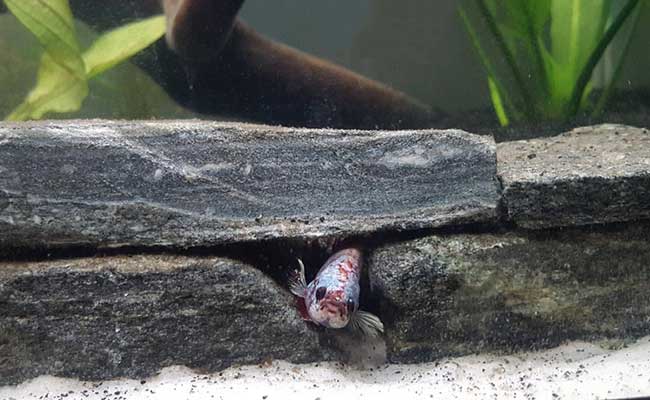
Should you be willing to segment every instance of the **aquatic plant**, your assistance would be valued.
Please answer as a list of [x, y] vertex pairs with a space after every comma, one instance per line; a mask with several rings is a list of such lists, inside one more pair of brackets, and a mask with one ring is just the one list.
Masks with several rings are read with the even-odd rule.
[[460, 6], [460, 15], [477, 53], [487, 73], [487, 81], [493, 106], [500, 122], [504, 126], [513, 121], [524, 122], [556, 120], [565, 121], [581, 113], [600, 114], [621, 70], [629, 42], [630, 34], [620, 39], [621, 43], [614, 55], [614, 72], [606, 77], [597, 95], [594, 91], [594, 72], [616, 36], [620, 36], [627, 22], [634, 30], [642, 4], [640, 0], [613, 1], [604, 0], [468, 0]]
[[88, 87], [89, 81], [127, 59], [156, 41], [165, 33], [165, 16], [157, 16], [122, 26], [99, 36], [86, 50], [82, 51], [77, 34], [73, 15], [67, 0], [4, 0], [9, 11], [37, 38], [43, 49], [35, 87], [29, 92], [23, 102], [14, 109], [5, 119], [17, 121], [42, 118], [47, 113], [56, 112], [60, 113], [78, 111], [89, 92]]

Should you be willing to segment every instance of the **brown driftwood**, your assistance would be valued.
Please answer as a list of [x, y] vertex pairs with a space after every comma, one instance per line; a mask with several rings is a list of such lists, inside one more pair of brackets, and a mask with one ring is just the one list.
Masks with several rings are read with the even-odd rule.
[[326, 61], [264, 38], [236, 17], [244, 0], [159, 0], [116, 0], [107, 5], [103, 2], [83, 0], [70, 0], [74, 15], [99, 30], [105, 30], [131, 20], [165, 12], [169, 22], [166, 38], [136, 57], [133, 61], [149, 73], [177, 102], [190, 109], [201, 113], [272, 124], [291, 126], [367, 129], [406, 129], [431, 127], [441, 120], [441, 114], [398, 91]]

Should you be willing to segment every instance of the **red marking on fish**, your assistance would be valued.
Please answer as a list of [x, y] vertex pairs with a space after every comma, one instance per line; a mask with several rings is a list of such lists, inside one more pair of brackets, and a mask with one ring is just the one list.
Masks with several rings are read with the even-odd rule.
[[[304, 307], [311, 321], [330, 328], [341, 328], [346, 325], [358, 305], [359, 291], [359, 280], [361, 265], [361, 251], [356, 248], [347, 248], [332, 255], [323, 265], [312, 282], [308, 284], [304, 290], [304, 294], [297, 294], [304, 298], [304, 302], [298, 306]], [[299, 309], [301, 316], [306, 319], [304, 313]]]
[[301, 317], [304, 321], [311, 321], [311, 318], [310, 318], [308, 313], [307, 308], [305, 301], [305, 299], [300, 297], [296, 297], [296, 305], [299, 313]]
[[337, 266], [339, 273], [339, 281], [343, 283], [345, 283], [350, 279], [350, 275], [355, 272], [354, 271], [354, 264], [349, 260], [344, 260], [344, 261], [338, 264]]
[[339, 302], [346, 297], [343, 289], [339, 289], [335, 288], [327, 291], [327, 293], [325, 297], [322, 301], [323, 302]]

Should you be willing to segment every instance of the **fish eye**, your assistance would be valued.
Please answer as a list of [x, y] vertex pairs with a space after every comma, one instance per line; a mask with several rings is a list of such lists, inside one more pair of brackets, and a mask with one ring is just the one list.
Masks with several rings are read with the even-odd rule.
[[347, 309], [349, 314], [351, 314], [354, 312], [355, 308], [355, 303], [352, 299], [348, 299], [347, 304]]
[[318, 288], [316, 292], [316, 300], [321, 300], [325, 296], [327, 289], [323, 286], [322, 286]]

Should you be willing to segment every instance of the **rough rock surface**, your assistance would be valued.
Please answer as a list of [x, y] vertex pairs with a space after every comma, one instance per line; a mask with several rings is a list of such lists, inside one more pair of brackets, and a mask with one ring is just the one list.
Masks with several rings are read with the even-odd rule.
[[0, 385], [14, 383], [44, 374], [92, 379], [105, 379], [113, 377], [141, 377], [150, 375], [169, 365], [183, 365], [205, 371], [214, 371], [236, 364], [255, 364], [271, 359], [284, 359], [296, 362], [306, 362], [323, 359], [324, 354], [318, 343], [318, 336], [300, 319], [289, 294], [258, 270], [236, 261], [214, 258], [189, 258], [169, 256], [122, 256], [103, 258], [90, 258], [32, 263], [0, 263]]
[[417, 362], [434, 360], [440, 357], [490, 351], [507, 352], [555, 346], [569, 339], [629, 338], [650, 335], [650, 224], [604, 228], [600, 231], [576, 229], [541, 233], [469, 234], [433, 236], [379, 248], [369, 259], [370, 282], [386, 327], [389, 360], [402, 362]]
[[335, 236], [389, 229], [410, 229], [493, 220], [496, 214], [497, 194], [495, 145], [491, 139], [458, 131], [356, 131], [310, 130], [193, 121], [173, 122], [145, 122], [69, 121], [0, 125], [0, 247], [47, 245], [149, 246], [154, 245], [191, 246], [274, 238]]
[[650, 218], [650, 130], [617, 125], [601, 125], [592, 127], [579, 128], [556, 137], [502, 143], [498, 145], [498, 173], [503, 186], [502, 205], [508, 219], [525, 228], [537, 228], [594, 224], [645, 219]]

